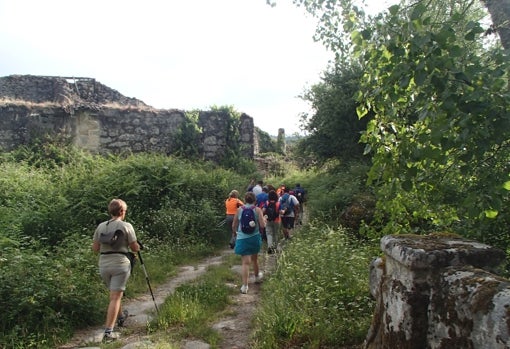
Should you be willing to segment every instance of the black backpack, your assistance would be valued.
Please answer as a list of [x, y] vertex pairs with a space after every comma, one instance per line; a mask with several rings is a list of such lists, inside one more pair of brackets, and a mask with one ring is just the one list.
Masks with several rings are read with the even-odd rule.
[[265, 211], [266, 216], [268, 221], [273, 221], [279, 216], [279, 212], [277, 210], [276, 205], [276, 201], [270, 200], [272, 201], [267, 201]]
[[255, 229], [257, 225], [256, 223], [255, 214], [255, 206], [245, 207], [247, 206], [242, 206], [242, 212], [240, 222], [241, 227], [241, 231], [246, 234], [251, 234], [255, 232]]
[[300, 203], [306, 202], [305, 201], [305, 191], [301, 188], [296, 188], [295, 190], [294, 188], [295, 195], [299, 202]]

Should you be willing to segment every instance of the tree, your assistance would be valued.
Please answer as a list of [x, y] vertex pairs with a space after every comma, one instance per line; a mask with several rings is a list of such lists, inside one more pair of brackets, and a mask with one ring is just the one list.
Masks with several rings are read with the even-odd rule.
[[275, 140], [266, 132], [257, 127], [256, 132], [258, 136], [259, 144], [259, 153], [274, 153], [278, 152], [278, 148]]
[[302, 127], [309, 135], [301, 140], [298, 147], [300, 154], [308, 154], [321, 163], [332, 158], [348, 161], [354, 159], [358, 160], [363, 157], [363, 146], [360, 142], [360, 134], [366, 127], [369, 118], [359, 119], [356, 113], [358, 103], [355, 98], [363, 72], [359, 66], [344, 64], [346, 65], [336, 65], [325, 72], [321, 83], [314, 85], [303, 94], [302, 98], [310, 103], [314, 113], [302, 115]]
[[501, 39], [502, 46], [506, 49], [510, 49], [510, 0], [482, 0], [491, 16], [493, 24], [492, 27], [499, 35]]
[[[358, 113], [361, 117], [374, 113], [362, 138], [366, 145], [366, 153], [371, 155], [373, 164], [369, 174], [370, 182], [377, 189], [379, 217], [384, 225], [383, 233], [389, 233], [448, 229], [457, 231], [483, 239], [498, 233], [486, 228], [492, 224], [488, 218], [498, 215], [499, 219], [507, 219], [508, 193], [502, 186], [508, 179], [510, 159], [508, 150], [510, 135], [510, 97], [508, 93], [508, 56], [499, 46], [487, 46], [483, 36], [487, 31], [481, 23], [485, 15], [481, 3], [473, 0], [453, 1], [430, 0], [392, 6], [386, 13], [368, 17], [350, 1], [315, 1], [295, 0], [321, 19], [318, 31], [326, 45], [343, 50], [339, 57], [346, 56], [363, 66], [364, 72], [357, 97], [359, 102]], [[343, 42], [346, 32], [350, 34], [350, 43]], [[332, 23], [343, 29], [340, 34]], [[498, 27], [506, 21], [500, 18]], [[485, 0], [486, 5], [498, 6]]]

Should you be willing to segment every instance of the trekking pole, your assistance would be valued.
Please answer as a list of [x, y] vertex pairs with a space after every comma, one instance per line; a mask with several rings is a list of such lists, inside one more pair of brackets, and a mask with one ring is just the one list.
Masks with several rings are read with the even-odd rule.
[[[158, 317], [159, 315], [159, 311], [150, 283], [148, 274], [146, 270], [145, 265], [142, 258], [140, 251], [137, 252], [140, 262], [141, 266], [144, 272], [148, 287], [152, 297], [155, 307]], [[143, 249], [143, 244], [142, 246], [140, 242], [140, 249]]]

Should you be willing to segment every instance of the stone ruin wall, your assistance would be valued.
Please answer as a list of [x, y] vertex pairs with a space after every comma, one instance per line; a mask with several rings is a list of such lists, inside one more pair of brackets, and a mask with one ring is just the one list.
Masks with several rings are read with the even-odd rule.
[[[185, 111], [174, 109], [168, 110], [156, 109], [137, 99], [127, 97], [93, 79], [83, 78], [47, 77], [24, 75], [15, 75], [0, 78], [0, 149], [10, 150], [46, 135], [64, 137], [77, 146], [98, 154], [129, 152], [154, 152], [172, 155], [175, 149], [174, 140], [179, 128], [185, 121]], [[200, 112], [198, 124], [202, 131], [199, 147], [205, 160], [220, 161], [226, 153], [228, 134], [229, 116], [218, 112], [206, 111]], [[240, 131], [243, 155], [253, 159], [257, 148], [253, 118], [242, 113]]]
[[510, 349], [510, 281], [491, 273], [505, 260], [505, 252], [484, 244], [459, 238], [440, 235], [417, 236], [413, 235], [385, 236], [381, 241], [381, 248], [384, 255], [372, 262], [370, 283], [371, 293], [376, 300], [376, 305], [371, 327], [363, 348], [367, 349]]

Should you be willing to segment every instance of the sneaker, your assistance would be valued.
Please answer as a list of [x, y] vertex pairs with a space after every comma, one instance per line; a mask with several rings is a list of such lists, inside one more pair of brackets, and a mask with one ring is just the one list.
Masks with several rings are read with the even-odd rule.
[[258, 272], [260, 273], [255, 277], [255, 283], [259, 283], [261, 282], [263, 277], [263, 273], [262, 272]]
[[110, 343], [117, 340], [117, 339], [113, 334], [112, 332], [105, 332], [102, 339], [102, 343]]
[[123, 327], [125, 321], [128, 317], [129, 314], [127, 310], [123, 310], [121, 315], [117, 318], [117, 326], [119, 327]]
[[241, 289], [240, 290], [242, 294], [247, 294], [248, 290], [248, 285], [242, 285]]

